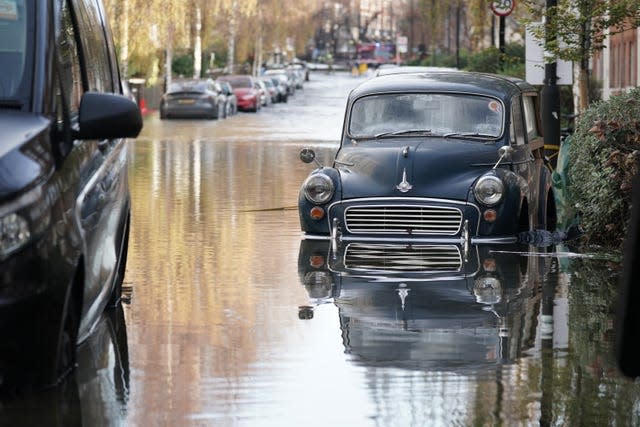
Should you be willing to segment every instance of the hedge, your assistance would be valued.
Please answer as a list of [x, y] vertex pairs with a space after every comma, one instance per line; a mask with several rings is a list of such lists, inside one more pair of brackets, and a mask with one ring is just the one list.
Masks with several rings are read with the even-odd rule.
[[608, 101], [600, 101], [593, 104], [579, 117], [569, 150], [568, 185], [568, 200], [579, 216], [580, 223], [586, 234], [588, 243], [613, 248], [621, 248], [625, 237], [630, 215], [632, 180], [639, 170], [640, 150], [640, 88], [636, 88], [627, 93], [611, 97]]

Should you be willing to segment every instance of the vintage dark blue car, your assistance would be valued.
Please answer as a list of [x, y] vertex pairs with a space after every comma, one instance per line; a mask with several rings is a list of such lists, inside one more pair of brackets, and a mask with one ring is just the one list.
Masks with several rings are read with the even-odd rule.
[[[312, 172], [302, 185], [299, 197], [299, 210], [301, 226], [306, 238], [339, 241], [397, 241], [470, 244], [479, 243], [513, 242], [517, 233], [537, 229], [554, 230], [556, 225], [555, 201], [551, 185], [551, 170], [544, 156], [537, 90], [525, 81], [501, 76], [454, 71], [447, 72], [411, 73], [375, 77], [362, 83], [350, 93], [347, 104], [341, 143], [331, 167], [320, 167]], [[309, 163], [316, 159], [312, 149], [303, 149], [300, 159]]]

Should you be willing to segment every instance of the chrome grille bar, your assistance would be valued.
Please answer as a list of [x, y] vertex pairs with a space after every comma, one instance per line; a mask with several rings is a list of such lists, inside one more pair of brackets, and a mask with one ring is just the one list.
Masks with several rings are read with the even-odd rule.
[[415, 245], [371, 244], [352, 243], [347, 246], [344, 257], [344, 266], [349, 269], [415, 272], [460, 271], [462, 267], [462, 258], [460, 248], [455, 245]]
[[459, 209], [446, 207], [420, 206], [353, 206], [347, 208], [345, 212], [345, 219], [347, 230], [352, 233], [372, 233], [387, 234], [391, 233], [404, 234], [425, 234], [456, 235], [460, 230], [462, 219], [462, 213]]

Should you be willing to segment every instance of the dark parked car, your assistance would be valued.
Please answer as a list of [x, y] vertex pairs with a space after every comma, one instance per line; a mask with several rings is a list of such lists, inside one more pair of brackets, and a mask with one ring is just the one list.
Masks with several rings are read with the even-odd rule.
[[[534, 229], [555, 229], [556, 220], [550, 170], [544, 157], [536, 89], [524, 81], [497, 76], [462, 72], [444, 72], [389, 75], [368, 79], [351, 92], [347, 104], [341, 143], [332, 167], [321, 167], [313, 171], [302, 186], [299, 198], [299, 211], [302, 230], [311, 238], [331, 238], [338, 241], [390, 240], [479, 243], [514, 241], [518, 232]], [[306, 148], [301, 154], [303, 161], [312, 162], [316, 153]]]
[[162, 97], [160, 104], [160, 119], [175, 118], [188, 118], [199, 117], [213, 119], [221, 119], [225, 117], [226, 100], [226, 96], [220, 92], [220, 89], [212, 79], [174, 79], [170, 85], [167, 91]]
[[217, 79], [228, 82], [232, 87], [237, 99], [238, 109], [244, 111], [251, 111], [256, 112], [261, 108], [260, 93], [256, 87], [256, 83], [253, 77], [249, 75], [230, 75], [226, 76], [222, 76]]
[[127, 254], [130, 214], [130, 199], [127, 174], [128, 150], [125, 138], [137, 136], [143, 124], [140, 111], [135, 103], [123, 95], [115, 49], [100, 0], [15, 0], [4, 3], [0, 19], [0, 234], [0, 364], [0, 389], [20, 386], [37, 388], [56, 382], [74, 368], [77, 346], [91, 335], [107, 306], [119, 304]]

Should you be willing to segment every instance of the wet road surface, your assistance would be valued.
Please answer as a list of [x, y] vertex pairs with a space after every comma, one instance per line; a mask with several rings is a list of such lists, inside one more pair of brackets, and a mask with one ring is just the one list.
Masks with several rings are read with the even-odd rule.
[[[123, 309], [106, 316], [100, 330], [82, 347], [76, 374], [59, 389], [3, 407], [4, 420], [21, 420], [24, 425], [205, 426], [301, 426], [639, 425], [640, 386], [620, 376], [610, 355], [618, 263], [573, 253], [571, 247], [471, 247], [466, 254], [455, 247], [378, 247], [351, 245], [334, 253], [326, 243], [301, 240], [296, 208], [298, 188], [312, 167], [298, 160], [300, 148], [312, 146], [323, 164], [329, 163], [339, 138], [347, 92], [362, 79], [344, 75], [311, 74], [311, 81], [288, 102], [219, 121], [160, 121], [155, 113], [146, 118], [143, 133], [130, 147], [130, 182], [133, 199], [132, 225]], [[458, 274], [437, 272], [429, 275], [380, 274], [381, 265], [431, 265], [444, 255], [458, 263]]]

